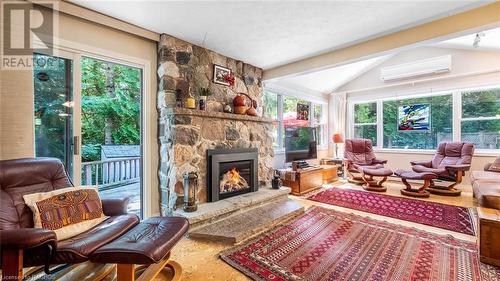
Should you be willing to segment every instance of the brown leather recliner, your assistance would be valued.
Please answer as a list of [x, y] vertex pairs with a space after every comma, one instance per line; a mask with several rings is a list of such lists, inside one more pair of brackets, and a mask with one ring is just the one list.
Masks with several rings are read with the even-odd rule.
[[456, 189], [455, 186], [461, 183], [466, 170], [467, 172], [470, 168], [472, 159], [474, 152], [474, 144], [466, 142], [443, 142], [438, 145], [435, 155], [431, 161], [410, 161], [413, 171], [421, 173], [425, 172], [437, 174], [439, 180], [454, 182], [450, 185], [446, 186], [437, 186], [431, 179], [430, 186], [427, 190], [432, 193], [442, 195], [452, 195], [457, 196], [461, 194], [461, 190]]
[[384, 164], [386, 164], [388, 160], [383, 160], [377, 159], [374, 153], [371, 140], [367, 139], [345, 139], [344, 159], [344, 163], [346, 166], [348, 177], [348, 181], [353, 183], [360, 184], [365, 183], [362, 176], [363, 168], [370, 168], [375, 169], [380, 168], [384, 168]]
[[63, 165], [57, 158], [26, 158], [22, 159], [0, 161], [0, 186], [1, 190], [0, 215], [0, 246], [3, 262], [2, 266], [4, 274], [18, 269], [12, 267], [16, 265], [16, 258], [25, 256], [20, 267], [25, 267], [45, 265], [46, 273], [49, 269], [48, 264], [71, 264], [84, 262], [88, 260], [91, 253], [120, 236], [139, 223], [139, 218], [134, 214], [127, 214], [128, 199], [102, 199], [103, 212], [109, 218], [92, 229], [76, 236], [57, 242], [55, 233], [51, 230], [38, 228], [34, 228], [33, 217], [32, 213], [28, 206], [24, 204], [23, 195], [27, 194], [50, 191], [73, 186], [68, 178]]

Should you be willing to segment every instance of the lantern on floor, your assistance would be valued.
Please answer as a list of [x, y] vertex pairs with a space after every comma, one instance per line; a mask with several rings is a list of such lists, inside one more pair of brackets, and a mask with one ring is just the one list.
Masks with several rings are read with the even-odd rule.
[[187, 212], [193, 212], [197, 210], [197, 203], [198, 181], [198, 174], [195, 172], [186, 172], [183, 176], [184, 181], [183, 185], [184, 193], [184, 205], [183, 210]]

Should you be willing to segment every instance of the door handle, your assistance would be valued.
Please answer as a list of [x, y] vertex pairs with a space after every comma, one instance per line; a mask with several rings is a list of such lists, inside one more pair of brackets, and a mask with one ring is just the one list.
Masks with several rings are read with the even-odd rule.
[[73, 149], [74, 155], [79, 155], [80, 153], [80, 136], [74, 136], [73, 139]]

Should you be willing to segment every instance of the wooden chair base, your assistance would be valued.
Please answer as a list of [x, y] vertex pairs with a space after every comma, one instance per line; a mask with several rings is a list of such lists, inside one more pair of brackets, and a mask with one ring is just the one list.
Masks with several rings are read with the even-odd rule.
[[411, 189], [402, 189], [401, 192], [402, 195], [419, 198], [428, 198], [430, 197], [430, 193], [426, 190]]
[[365, 183], [362, 177], [349, 177], [348, 180], [349, 184], [350, 183], [361, 185]]
[[426, 189], [431, 193], [436, 195], [449, 196], [460, 196], [462, 191], [458, 189], [446, 187], [447, 186], [433, 186]]
[[431, 183], [431, 181], [426, 179], [421, 187], [415, 190], [407, 180], [406, 178], [402, 178], [402, 181], [406, 188], [401, 190], [401, 194], [407, 196], [419, 198], [426, 198], [430, 197], [430, 193], [427, 190]]
[[[362, 178], [364, 182], [362, 186], [364, 190], [371, 191], [380, 192], [384, 192], [388, 189], [382, 185], [387, 180], [387, 176], [381, 176], [369, 175], [365, 173], [362, 173]], [[378, 180], [375, 178], [379, 178]]]
[[113, 277], [116, 266], [115, 264], [103, 264], [88, 262], [83, 262], [85, 263], [74, 264], [67, 267], [62, 270], [57, 272], [53, 274], [47, 275], [43, 270], [43, 266], [35, 267], [29, 269], [24, 272], [24, 279], [19, 280], [42, 280], [65, 281], [72, 281], [76, 280], [81, 281], [90, 281], [111, 280], [113, 279], [109, 277]]
[[386, 192], [387, 190], [388, 189], [384, 186], [378, 186], [372, 185], [368, 183], [366, 183], [362, 185], [363, 189], [368, 191], [381, 192]]
[[173, 276], [171, 281], [179, 281], [181, 277], [182, 273], [182, 267], [178, 263], [174, 261], [169, 259], [165, 259], [156, 264], [137, 266], [137, 267], [133, 264], [117, 264], [117, 281], [152, 281], [160, 272], [166, 268], [170, 268], [173, 272]]

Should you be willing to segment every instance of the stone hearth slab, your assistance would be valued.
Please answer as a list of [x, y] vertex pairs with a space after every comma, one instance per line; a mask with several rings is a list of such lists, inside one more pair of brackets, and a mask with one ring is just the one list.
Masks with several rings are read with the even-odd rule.
[[195, 229], [188, 235], [193, 239], [206, 239], [211, 241], [234, 244], [242, 242], [289, 219], [304, 213], [304, 207], [291, 199], [281, 201], [271, 202], [259, 207], [247, 210], [244, 212], [230, 216], [214, 223]]
[[244, 194], [215, 202], [204, 203], [199, 205], [197, 211], [193, 212], [184, 212], [181, 208], [174, 211], [174, 216], [181, 216], [188, 219], [190, 226], [190, 231], [195, 228], [208, 223], [216, 221], [233, 214], [243, 211], [247, 209], [256, 207], [269, 202], [281, 200], [286, 200], [291, 190], [287, 187], [283, 187], [279, 189], [264, 188], [260, 187], [258, 191]]

